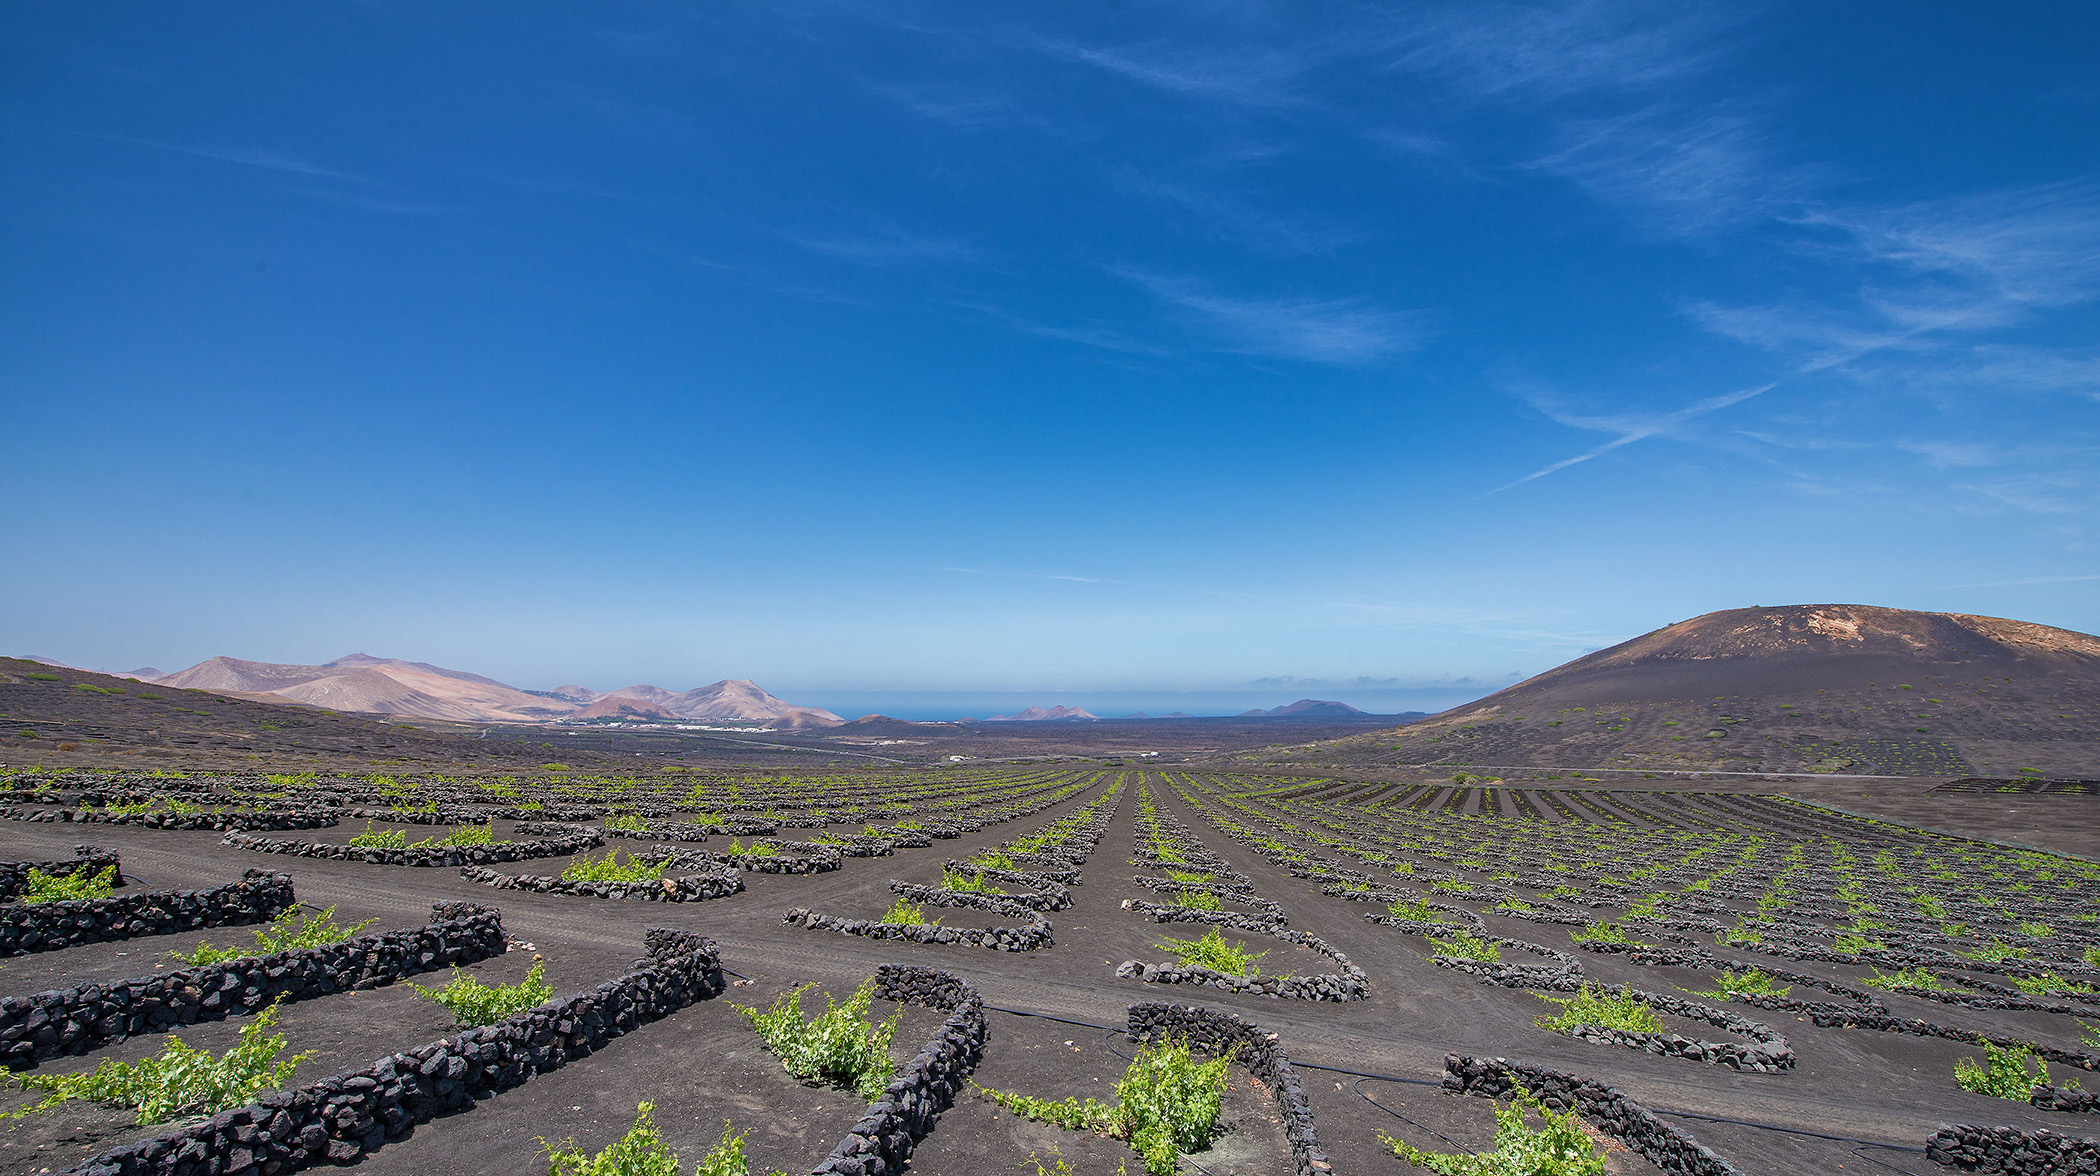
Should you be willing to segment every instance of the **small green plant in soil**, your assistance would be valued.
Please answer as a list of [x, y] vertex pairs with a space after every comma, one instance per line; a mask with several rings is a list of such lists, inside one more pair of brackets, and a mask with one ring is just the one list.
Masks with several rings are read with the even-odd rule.
[[[1714, 936], [1716, 944], [1723, 947], [1760, 944], [1763, 940], [1765, 934], [1758, 929], [1744, 925], [1728, 928], [1724, 928]], [[1861, 941], [1862, 946], [1866, 945]]]
[[731, 856], [744, 857], [773, 857], [779, 854], [778, 847], [768, 842], [762, 842], [755, 840], [748, 846], [740, 844], [734, 837], [724, 852]]
[[1620, 925], [1606, 922], [1593, 922], [1569, 932], [1571, 940], [1578, 942], [1598, 942], [1602, 943], [1635, 944]]
[[1835, 951], [1846, 954], [1859, 955], [1869, 950], [1877, 950], [1885, 948], [1885, 944], [1875, 941], [1871, 941], [1857, 934], [1840, 934], [1835, 939], [1833, 945]]
[[303, 915], [299, 906], [290, 908], [254, 931], [256, 946], [252, 948], [216, 948], [202, 941], [190, 952], [170, 950], [169, 957], [194, 966], [202, 966], [237, 958], [269, 955], [291, 950], [322, 947], [346, 941], [377, 920], [376, 916], [348, 926], [334, 922], [336, 906], [332, 906], [311, 915]]
[[1499, 961], [1499, 947], [1494, 943], [1465, 930], [1460, 930], [1447, 937], [1429, 936], [1429, 941], [1437, 950], [1433, 954], [1460, 959], [1487, 962]]
[[1390, 915], [1397, 918], [1425, 921], [1432, 920], [1435, 916], [1426, 897], [1417, 896], [1413, 901], [1397, 900], [1389, 904], [1387, 909]]
[[427, 846], [440, 847], [458, 847], [496, 844], [491, 827], [486, 825], [456, 827], [443, 838], [427, 839], [417, 843], [417, 847]]
[[2039, 975], [2009, 975], [2007, 979], [2009, 983], [2023, 992], [2037, 996], [2062, 995], [2085, 995], [2093, 992], [2092, 986], [2062, 979], [2050, 972], [2044, 972]]
[[1218, 911], [1222, 909], [1221, 900], [1215, 895], [1207, 891], [1184, 888], [1177, 894], [1170, 897], [1171, 904], [1190, 909], [1210, 911]]
[[1999, 963], [2012, 959], [2024, 957], [2028, 954], [2027, 949], [2007, 945], [1994, 938], [1991, 943], [1960, 954], [1968, 958], [1982, 962]]
[[1054, 1166], [1046, 1168], [1038, 1154], [1032, 1151], [1027, 1162], [1034, 1164], [1036, 1176], [1074, 1176], [1069, 1163], [1057, 1148], [1053, 1147], [1051, 1157]]
[[1885, 973], [1878, 967], [1873, 969], [1873, 975], [1862, 979], [1860, 983], [1872, 987], [1894, 992], [1919, 990], [1941, 992], [1948, 991], [1949, 987], [1938, 974], [1924, 967], [1905, 969], [1900, 968]]
[[881, 923], [912, 926], [931, 926], [938, 925], [938, 919], [930, 919], [925, 915], [922, 905], [911, 903], [900, 897], [880, 919]]
[[835, 1085], [870, 1100], [881, 1093], [896, 1068], [888, 1053], [902, 1015], [901, 1011], [881, 1023], [871, 1023], [867, 1017], [875, 989], [872, 977], [861, 984], [843, 1005], [826, 993], [826, 1011], [809, 1018], [801, 1009], [802, 995], [815, 985], [806, 984], [780, 996], [766, 1009], [734, 1005], [790, 1074], [807, 1083]]
[[1230, 975], [1256, 980], [1261, 974], [1258, 963], [1268, 952], [1250, 952], [1244, 942], [1228, 942], [1217, 928], [1212, 928], [1204, 936], [1194, 939], [1163, 937], [1155, 946], [1174, 955], [1185, 966], [1202, 967]]
[[1004, 852], [996, 850], [990, 850], [978, 854], [967, 860], [969, 864], [982, 867], [1005, 869], [1016, 869], [1016, 862]]
[[994, 885], [984, 873], [965, 870], [943, 869], [942, 888], [963, 892], [1002, 895], [1006, 893]]
[[1718, 999], [1725, 999], [1734, 995], [1783, 997], [1791, 991], [1791, 986], [1775, 986], [1771, 975], [1760, 970], [1750, 969], [1739, 974], [1733, 970], [1723, 970], [1717, 978], [1715, 989], [1706, 991], [1693, 991], [1693, 994]]
[[594, 859], [586, 855], [574, 861], [564, 869], [561, 876], [564, 881], [577, 882], [643, 883], [661, 881], [668, 865], [662, 860], [651, 861], [632, 857], [623, 860], [619, 849], [610, 849], [602, 859]]
[[1663, 1031], [1663, 1025], [1653, 1009], [1628, 990], [1618, 992], [1584, 985], [1571, 997], [1556, 997], [1535, 993], [1538, 999], [1561, 1006], [1560, 1014], [1549, 1018], [1539, 1018], [1534, 1022], [1543, 1028], [1565, 1033], [1584, 1025], [1633, 1032], [1657, 1033]]
[[1209, 1147], [1221, 1112], [1230, 1053], [1205, 1062], [1194, 1061], [1187, 1043], [1171, 1038], [1143, 1047], [1116, 1085], [1114, 1104], [1104, 1104], [1093, 1098], [1048, 1100], [978, 1086], [980, 1094], [1016, 1115], [1070, 1129], [1091, 1131], [1126, 1141], [1141, 1157], [1148, 1176], [1173, 1176], [1179, 1155]]
[[2035, 1088], [2050, 1083], [2047, 1064], [2027, 1046], [2001, 1047], [1985, 1043], [1986, 1064], [1980, 1065], [1970, 1058], [1958, 1059], [1955, 1064], [1955, 1079], [1962, 1088], [1974, 1093], [2024, 1102], [2029, 1100]]
[[111, 866], [98, 871], [78, 870], [71, 873], [49, 874], [37, 869], [28, 870], [24, 889], [19, 901], [28, 904], [108, 898], [114, 887], [117, 867]]
[[536, 961], [523, 979], [515, 984], [486, 984], [474, 975], [462, 972], [455, 966], [446, 985], [433, 989], [408, 981], [403, 982], [422, 996], [445, 1007], [461, 1029], [493, 1024], [513, 1014], [544, 1004], [553, 998], [553, 988], [543, 980], [544, 963]]
[[2100, 1048], [2100, 1027], [2079, 1019], [2081, 1041], [2089, 1048]]
[[[653, 1118], [654, 1104], [640, 1102], [633, 1126], [617, 1141], [594, 1156], [587, 1155], [572, 1138], [557, 1145], [541, 1138], [537, 1141], [550, 1162], [549, 1176], [679, 1176], [682, 1159], [664, 1140]], [[744, 1149], [745, 1134], [726, 1124], [722, 1138], [696, 1165], [693, 1176], [749, 1176], [749, 1164]], [[767, 1176], [781, 1176], [776, 1169]]]
[[352, 847], [383, 849], [405, 849], [409, 847], [405, 832], [399, 829], [375, 831], [368, 820], [365, 832], [352, 836], [348, 842]]
[[42, 1112], [76, 1099], [135, 1110], [135, 1123], [144, 1127], [188, 1115], [207, 1115], [248, 1104], [259, 1094], [287, 1086], [298, 1064], [313, 1054], [309, 1050], [278, 1061], [287, 1043], [283, 1034], [269, 1032], [276, 1027], [278, 1006], [274, 1003], [240, 1030], [238, 1043], [219, 1057], [191, 1046], [180, 1037], [172, 1034], [162, 1054], [130, 1064], [106, 1058], [93, 1071], [75, 1074], [30, 1075], [16, 1078], [22, 1090], [46, 1090], [46, 1098], [5, 1115], [14, 1118]]
[[648, 832], [648, 821], [638, 814], [621, 814], [607, 818], [604, 822], [605, 829], [639, 833]]
[[[1380, 1138], [1400, 1158], [1442, 1176], [1604, 1176], [1607, 1158], [1601, 1147], [1584, 1131], [1575, 1112], [1555, 1113], [1520, 1086], [1510, 1106], [1495, 1105], [1496, 1129], [1493, 1150], [1479, 1153], [1430, 1153], [1381, 1133]], [[1525, 1124], [1527, 1111], [1543, 1122], [1536, 1131]]]
[[1165, 872], [1171, 880], [1185, 884], [1199, 884], [1211, 882], [1214, 876], [1207, 872], [1169, 869]]

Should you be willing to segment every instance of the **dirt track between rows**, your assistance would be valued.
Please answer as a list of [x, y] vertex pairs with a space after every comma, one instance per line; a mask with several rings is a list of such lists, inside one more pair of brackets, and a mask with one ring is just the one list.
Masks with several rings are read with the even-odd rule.
[[[1331, 941], [1371, 974], [1372, 998], [1342, 1005], [1253, 998], [1115, 979], [1113, 965], [1130, 958], [1157, 960], [1160, 929], [1120, 908], [1143, 894], [1129, 865], [1136, 800], [1128, 794], [1075, 890], [1076, 905], [1053, 915], [1057, 946], [1038, 953], [1008, 953], [870, 940], [779, 925], [790, 905], [867, 918], [889, 905], [891, 878], [933, 881], [943, 860], [995, 845], [1084, 802], [1091, 792], [1034, 817], [892, 857], [847, 860], [842, 871], [806, 877], [746, 874], [747, 891], [729, 898], [694, 904], [635, 903], [488, 890], [458, 877], [456, 870], [377, 866], [240, 853], [221, 846], [217, 834], [12, 823], [0, 825], [0, 859], [59, 857], [82, 840], [119, 849], [134, 886], [163, 889], [221, 884], [251, 865], [290, 870], [302, 901], [385, 927], [423, 921], [430, 902], [454, 897], [500, 906], [510, 935], [543, 955], [558, 993], [615, 975], [637, 955], [646, 925], [692, 928], [719, 943], [726, 966], [752, 981], [469, 1112], [419, 1128], [364, 1163], [374, 1171], [509, 1172], [534, 1166], [535, 1134], [604, 1144], [631, 1119], [634, 1101], [657, 1100], [665, 1133], [693, 1160], [732, 1118], [753, 1132], [754, 1160], [806, 1171], [858, 1115], [858, 1102], [778, 1081], [726, 1001], [757, 1002], [806, 980], [842, 995], [881, 962], [919, 962], [958, 972], [978, 984], [990, 1006], [1119, 1027], [1130, 1002], [1164, 998], [1231, 1009], [1277, 1034], [1295, 1063], [1433, 1082], [1448, 1052], [1503, 1056], [1598, 1077], [1653, 1107], [1914, 1148], [1942, 1121], [2014, 1123], [2077, 1133], [2086, 1124], [1966, 1093], [1947, 1080], [1954, 1059], [1975, 1051], [1953, 1043], [1787, 1022], [1801, 1059], [1794, 1072], [1765, 1076], [1589, 1045], [1532, 1027], [1543, 1006], [1525, 991], [1496, 988], [1428, 963], [1426, 945], [1360, 918], [1365, 907], [1321, 894], [1227, 840], [1168, 792], [1159, 803], [1283, 908], [1293, 926]], [[1407, 1172], [1376, 1133], [1409, 1127], [1370, 1098], [1455, 1137], [1493, 1127], [1484, 1102], [1354, 1075], [1312, 1072], [1311, 1096], [1338, 1172]], [[1112, 1171], [1117, 1144], [1091, 1143], [998, 1114], [966, 1098], [925, 1145], [912, 1168], [935, 1176], [1011, 1169], [1049, 1142], [1084, 1170]], [[1069, 1025], [997, 1013], [986, 1075], [1016, 1073], [1015, 1051], [1051, 1049], [1056, 1065], [1019, 1068], [1073, 1094], [1121, 1075], [1117, 1039]], [[360, 994], [356, 1002], [383, 1004], [398, 996], [391, 1019], [351, 1013], [349, 999], [317, 1001], [286, 1021], [330, 1039], [328, 1059], [350, 1065], [442, 1035], [442, 1020], [403, 993]], [[1851, 1145], [1749, 1126], [1678, 1121], [1747, 1172], [1861, 1171]], [[7, 960], [0, 993], [147, 971], [162, 940], [134, 940]], [[0, 1172], [33, 1172], [53, 1158], [72, 1163], [94, 1149], [37, 1139], [32, 1125], [0, 1133]], [[1655, 986], [1693, 983], [1669, 969], [1635, 968], [1606, 958], [1584, 959], [1593, 975]], [[1916, 1173], [1935, 1170], [1918, 1154], [1875, 1152], [1879, 1159]], [[930, 1021], [908, 1017], [898, 1053], [913, 1050]], [[1524, 939], [1560, 934], [1558, 929], [1511, 923], [1497, 931]], [[517, 953], [477, 967], [495, 975], [523, 972]], [[235, 1025], [205, 1027], [192, 1038], [230, 1042]], [[982, 918], [974, 911], [941, 912], [958, 926]], [[1245, 1163], [1260, 1164], [1267, 1146], [1249, 1145]], [[529, 864], [526, 872], [558, 872], [559, 861]], [[1621, 1156], [1619, 1167], [1641, 1171], [1645, 1161]], [[49, 1066], [87, 1069], [94, 1057]]]

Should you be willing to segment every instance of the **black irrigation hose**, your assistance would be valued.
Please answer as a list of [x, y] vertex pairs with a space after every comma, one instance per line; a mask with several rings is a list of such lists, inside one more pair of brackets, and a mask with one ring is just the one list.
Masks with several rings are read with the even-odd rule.
[[1859, 1158], [1907, 1176], [1921, 1176], [1921, 1174], [1892, 1164], [1872, 1156], [1864, 1154], [1864, 1149], [1868, 1147], [1884, 1148], [1894, 1150], [1922, 1152], [1924, 1150], [1885, 1144], [1862, 1144], [1849, 1149], [1850, 1153]]
[[[1924, 1155], [1926, 1148], [1891, 1144], [1849, 1136], [1830, 1134], [1765, 1122], [1688, 1112], [1651, 1108], [1654, 1113], [1753, 1128], [1853, 1144], [1857, 1147], [1871, 1147]], [[1359, 1081], [1367, 1079], [1426, 1086], [1442, 1087], [1441, 1080], [1410, 1078], [1351, 1070], [1346, 1068], [1323, 1065], [1294, 1059], [1292, 1063], [1294, 1067], [1353, 1076]], [[1357, 1089], [1356, 1093], [1389, 1113], [1404, 1118]], [[1872, 1157], [1861, 1156], [1884, 1166], [1894, 1167]]]
[[1834, 1141], [1901, 1151], [1918, 1154], [1926, 1154], [1926, 1148], [1891, 1144], [1848, 1136], [1831, 1134], [1761, 1122], [1690, 1112], [1663, 1110], [1657, 1109], [1655, 1113], [1739, 1126], [1744, 1126]]
[[[1362, 1091], [1359, 1084], [1366, 1080], [1382, 1080], [1377, 1078], [1357, 1077], [1351, 1082], [1351, 1089], [1360, 1097], [1374, 1106], [1401, 1120], [1458, 1148], [1462, 1151], [1467, 1150], [1466, 1146], [1437, 1131], [1386, 1106]], [[1392, 1081], [1420, 1082], [1424, 1080], [1382, 1079]]]

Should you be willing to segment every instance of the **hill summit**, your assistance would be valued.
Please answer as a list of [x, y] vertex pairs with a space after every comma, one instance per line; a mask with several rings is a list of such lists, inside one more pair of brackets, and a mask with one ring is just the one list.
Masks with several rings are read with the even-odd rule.
[[1920, 775], [2012, 774], [2022, 769], [2091, 775], [2100, 745], [2100, 637], [2017, 620], [1859, 605], [1830, 604], [1740, 608], [1705, 614], [1591, 653], [1479, 700], [1409, 726], [1293, 749], [1291, 761], [1568, 769], [1596, 767]]

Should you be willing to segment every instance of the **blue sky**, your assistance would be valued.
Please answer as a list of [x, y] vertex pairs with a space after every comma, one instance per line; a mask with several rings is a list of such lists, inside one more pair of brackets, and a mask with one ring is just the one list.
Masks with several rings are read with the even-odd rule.
[[56, 5], [15, 10], [0, 49], [0, 477], [15, 555], [0, 565], [0, 643], [91, 667], [182, 666], [214, 654], [306, 662], [362, 650], [470, 668], [530, 687], [753, 679], [795, 700], [931, 715], [996, 700], [1225, 709], [1319, 695], [1384, 709], [1436, 709], [1672, 620], [1735, 605], [1837, 601], [1984, 613], [2100, 631], [2100, 11], [2088, 6], [1557, 4], [1279, 7], [1206, 1], [1190, 5], [634, 4], [590, 14], [533, 5]]

